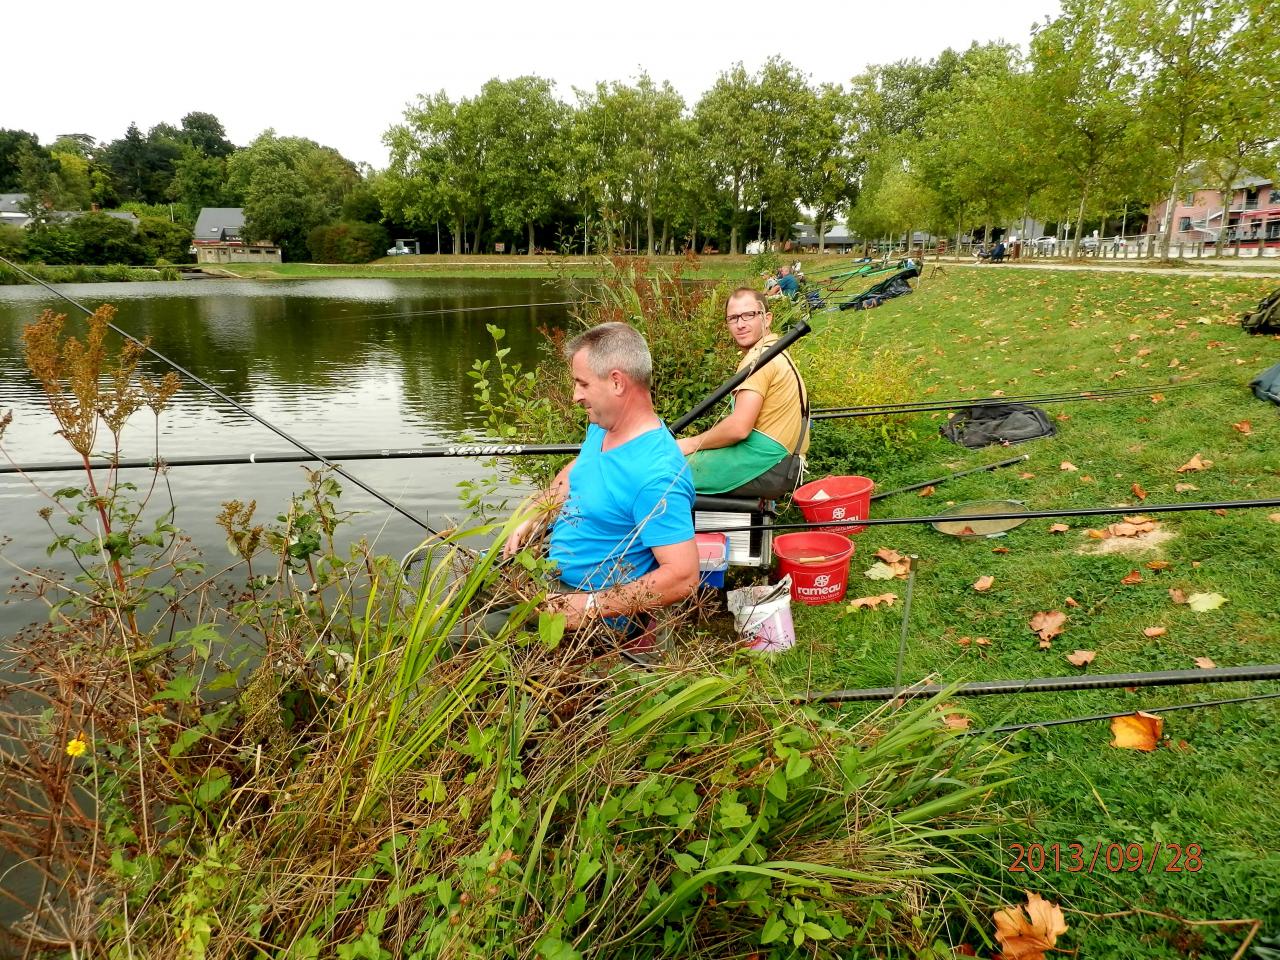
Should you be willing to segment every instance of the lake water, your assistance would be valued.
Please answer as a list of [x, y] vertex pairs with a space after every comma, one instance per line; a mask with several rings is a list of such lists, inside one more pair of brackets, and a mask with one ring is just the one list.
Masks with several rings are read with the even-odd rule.
[[[475, 360], [492, 357], [494, 348], [485, 324], [505, 327], [510, 362], [535, 363], [544, 339], [538, 328], [565, 325], [567, 290], [538, 279], [424, 279], [391, 280], [237, 281], [62, 285], [58, 289], [91, 309], [106, 301], [118, 307], [116, 323], [241, 403], [320, 452], [440, 444], [483, 427], [467, 373]], [[57, 426], [23, 360], [21, 329], [47, 307], [68, 314], [67, 331], [83, 333], [84, 315], [41, 287], [0, 286], [0, 411], [14, 411], [2, 447], [15, 462], [71, 461], [76, 455], [55, 432]], [[212, 521], [225, 500], [258, 500], [258, 519], [273, 518], [304, 485], [303, 467], [295, 464], [172, 468], [170, 475], [179, 524], [211, 558], [225, 558], [224, 536]], [[159, 450], [166, 457], [290, 451], [290, 444], [192, 382], [188, 381], [159, 422]], [[344, 466], [354, 475], [438, 528], [461, 515], [456, 483], [484, 469], [474, 458], [353, 462]], [[20, 477], [0, 474], [0, 540], [11, 538], [2, 555], [20, 566], [49, 563], [44, 550], [52, 536], [35, 512], [47, 502]], [[399, 556], [422, 540], [419, 528], [353, 485], [343, 481], [343, 508], [369, 511], [348, 530], [377, 538], [378, 551]], [[155, 449], [156, 420], [146, 408], [135, 415], [124, 435], [123, 457], [151, 457]], [[43, 613], [20, 604], [0, 605], [0, 639]], [[83, 472], [34, 475], [46, 490], [83, 482]], [[168, 368], [150, 356], [143, 362], [149, 375], [161, 376]], [[149, 472], [136, 470], [127, 479], [146, 480]]]

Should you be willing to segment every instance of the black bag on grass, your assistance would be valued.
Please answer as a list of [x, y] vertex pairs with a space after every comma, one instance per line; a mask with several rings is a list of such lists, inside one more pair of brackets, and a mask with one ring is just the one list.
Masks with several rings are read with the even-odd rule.
[[1022, 404], [990, 404], [974, 406], [954, 414], [950, 420], [940, 428], [942, 435], [955, 443], [973, 449], [995, 444], [1012, 444], [1055, 435], [1057, 429], [1042, 410]]
[[1280, 364], [1276, 364], [1262, 373], [1249, 384], [1258, 398], [1280, 405]]
[[1241, 315], [1241, 323], [1242, 329], [1251, 334], [1280, 334], [1280, 289], [1277, 289], [1262, 299], [1255, 310]]

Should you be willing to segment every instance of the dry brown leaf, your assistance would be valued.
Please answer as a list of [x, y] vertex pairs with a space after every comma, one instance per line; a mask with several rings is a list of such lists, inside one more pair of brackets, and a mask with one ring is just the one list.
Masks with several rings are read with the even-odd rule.
[[1152, 353], [1152, 348], [1140, 348], [1137, 352], [1137, 357], [1144, 357]]
[[962, 636], [956, 640], [957, 646], [965, 647], [969, 646], [972, 642], [972, 638], [966, 636]]
[[1150, 627], [1144, 628], [1143, 635], [1149, 638], [1154, 638], [1166, 635], [1167, 633], [1167, 628], [1160, 626]]
[[973, 589], [978, 592], [986, 592], [992, 587], [995, 581], [994, 576], [984, 575], [977, 580], [973, 585]]
[[1148, 562], [1144, 565], [1149, 569], [1156, 571], [1161, 571], [1167, 569], [1172, 565], [1169, 561], [1161, 560], [1153, 560]]
[[1215, 662], [1211, 659], [1206, 657], [1194, 657], [1194, 663], [1201, 669], [1215, 669], [1217, 666]]
[[1249, 420], [1243, 420], [1232, 424], [1233, 429], [1245, 435], [1250, 435], [1252, 432], [1251, 424]]
[[1223, 508], [1216, 508], [1211, 512], [1215, 515], [1221, 517], [1227, 517], [1227, 510]]
[[1114, 718], [1111, 723], [1113, 738], [1111, 746], [1123, 749], [1131, 749], [1147, 752], [1154, 751], [1158, 745], [1164, 723], [1160, 716], [1138, 711], [1126, 716]]
[[1055, 419], [1062, 422], [1068, 421], [1072, 418], [1069, 414], [1061, 413], [1056, 416]]
[[1033, 892], [1028, 892], [1026, 907], [1016, 906], [1003, 909], [994, 913], [995, 935], [1004, 960], [1043, 960], [1046, 952], [1055, 948], [1058, 938], [1068, 930], [1060, 907], [1045, 900]]
[[1009, 553], [1009, 548], [1001, 546], [1002, 547], [996, 547], [992, 549], [992, 553], [997, 554], [1005, 554]]
[[1042, 640], [1050, 640], [1063, 632], [1066, 615], [1060, 611], [1036, 612], [1029, 622], [1030, 629], [1038, 634]]
[[1079, 608], [1079, 603], [1072, 597], [1069, 596], [1065, 598], [1064, 602], [1068, 607], [1075, 608]]
[[1063, 533], [1069, 531], [1070, 529], [1069, 525], [1062, 523], [1055, 523], [1050, 526], [1049, 531], [1051, 533]]
[[1131, 487], [1132, 494], [1140, 500], [1145, 500], [1147, 496], [1147, 492], [1140, 484], [1135, 482]]
[[1151, 403], [1156, 404], [1162, 402], [1165, 398], [1162, 393], [1155, 393], [1150, 396]]
[[978, 646], [991, 646], [992, 642], [989, 638], [983, 637], [978, 637], [974, 639], [974, 643]]
[[1183, 590], [1176, 588], [1171, 588], [1169, 591], [1170, 600], [1175, 604], [1187, 604], [1188, 600], [1187, 596]]
[[1039, 639], [1038, 644], [1039, 648], [1043, 650], [1052, 648], [1052, 642], [1047, 639]]
[[967, 525], [958, 532], [958, 535], [963, 536], [972, 536], [976, 535], [976, 531], [970, 526]]
[[1067, 654], [1066, 659], [1073, 665], [1079, 667], [1086, 666], [1094, 660], [1096, 655], [1095, 651], [1089, 650], [1076, 650], [1071, 654]]
[[1108, 530], [1088, 529], [1085, 532], [1088, 537], [1092, 539], [1102, 540], [1107, 539], [1114, 535]]
[[1063, 461], [1060, 465], [1060, 470], [1067, 472], [1073, 472], [1078, 471], [1078, 467], [1068, 461]]
[[1280, 513], [1272, 513], [1267, 516], [1267, 519], [1272, 522], [1280, 523]]
[[971, 718], [959, 712], [959, 708], [954, 704], [944, 704], [939, 707], [944, 725], [950, 729], [960, 731], [968, 730], [971, 723]]
[[1176, 483], [1174, 488], [1177, 493], [1195, 491], [1199, 490], [1198, 486], [1190, 483]]
[[936, 492], [936, 488], [931, 485], [923, 488], [918, 495], [921, 497], [927, 497], [931, 496]]
[[902, 560], [903, 556], [897, 551], [887, 548], [881, 548], [873, 555], [887, 564], [893, 564]]
[[1019, 479], [1026, 480], [1033, 479], [1036, 474], [1028, 472], [1024, 472], [1019, 475]]
[[1155, 523], [1152, 519], [1143, 515], [1126, 515], [1121, 518], [1124, 522], [1136, 524]]
[[1203, 460], [1198, 452], [1186, 463], [1176, 470], [1177, 473], [1185, 473], [1205, 470], [1209, 468], [1213, 465], [1214, 461], [1210, 460]]
[[897, 594], [888, 593], [880, 595], [871, 596], [854, 599], [848, 605], [848, 611], [856, 610], [861, 608], [876, 609], [882, 604], [892, 606], [897, 599]]
[[1134, 585], [1143, 582], [1143, 578], [1139, 570], [1134, 569], [1119, 581], [1124, 585]]

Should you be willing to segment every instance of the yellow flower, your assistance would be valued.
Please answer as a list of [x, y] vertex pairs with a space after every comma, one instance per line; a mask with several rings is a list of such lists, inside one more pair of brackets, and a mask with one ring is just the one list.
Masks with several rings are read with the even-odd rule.
[[88, 743], [83, 733], [68, 741], [65, 748], [67, 755], [74, 757], [79, 757], [85, 754], [88, 749]]

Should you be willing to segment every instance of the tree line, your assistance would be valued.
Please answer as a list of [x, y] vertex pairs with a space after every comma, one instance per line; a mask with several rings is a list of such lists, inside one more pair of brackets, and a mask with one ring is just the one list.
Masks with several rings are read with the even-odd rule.
[[251, 237], [282, 243], [287, 259], [376, 257], [390, 230], [457, 253], [495, 249], [670, 252], [711, 248], [738, 253], [750, 238], [787, 240], [798, 221], [813, 223], [819, 236], [840, 216], [857, 236], [961, 235], [1024, 219], [1071, 225], [1077, 245], [1086, 228], [1200, 187], [1220, 190], [1225, 208], [1231, 185], [1243, 175], [1275, 172], [1280, 128], [1280, 29], [1264, 0], [1064, 0], [1060, 16], [1035, 25], [1028, 48], [994, 42], [868, 68], [844, 84], [814, 84], [800, 67], [776, 56], [754, 73], [735, 63], [691, 105], [667, 82], [647, 76], [575, 90], [572, 104], [558, 98], [551, 80], [535, 76], [490, 80], [472, 97], [422, 94], [383, 135], [391, 159], [385, 171], [361, 167], [315, 141], [265, 132], [245, 148], [230, 145], [217, 118], [201, 112], [97, 146], [85, 135], [65, 136], [46, 148], [22, 131], [0, 131], [0, 190], [21, 188], [48, 210], [72, 204], [172, 204], [176, 219], [191, 222], [202, 206], [243, 206]]

